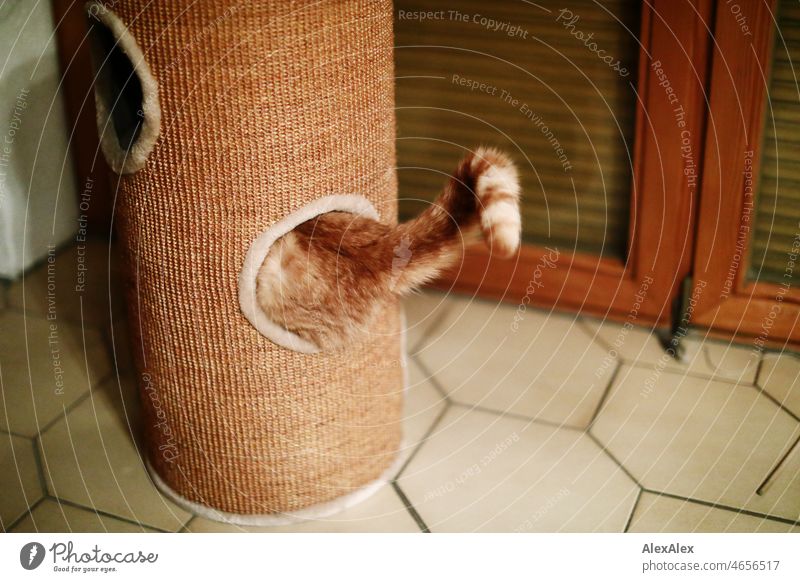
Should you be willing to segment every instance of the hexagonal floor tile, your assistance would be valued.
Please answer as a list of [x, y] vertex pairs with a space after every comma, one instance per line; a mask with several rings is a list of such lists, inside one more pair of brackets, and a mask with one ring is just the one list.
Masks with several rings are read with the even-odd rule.
[[653, 330], [641, 327], [627, 328], [618, 323], [590, 318], [584, 318], [584, 322], [593, 337], [599, 341], [607, 353], [618, 354], [625, 363], [636, 363], [660, 367], [667, 370], [686, 372], [706, 377], [711, 377], [743, 383], [753, 383], [759, 362], [759, 355], [748, 348], [711, 339], [705, 339], [697, 333], [684, 337], [682, 343], [685, 353], [681, 361], [676, 360], [667, 355], [658, 340]]
[[188, 519], [190, 515], [161, 496], [151, 482], [131, 435], [131, 426], [138, 433], [138, 402], [133, 381], [126, 379], [122, 384], [125, 406], [119, 393], [120, 389], [115, 378], [93, 392], [91, 396], [74, 408], [70, 413], [42, 435], [40, 444], [44, 461], [44, 470], [50, 492], [57, 497], [161, 529], [176, 532]]
[[8, 527], [40, 499], [43, 494], [35, 454], [34, 444], [31, 440], [5, 433], [0, 433], [0, 498], [0, 531], [6, 531]]
[[199, 517], [192, 520], [187, 529], [191, 532], [355, 532], [369, 533], [374, 532], [420, 532], [419, 528], [392, 487], [387, 485], [363, 502], [335, 515], [319, 520], [309, 520], [290, 525], [270, 527], [247, 527], [213, 521]]
[[757, 385], [794, 414], [800, 417], [800, 357], [792, 354], [764, 354], [763, 361], [757, 380]]
[[[759, 492], [761, 497], [771, 500], [773, 506], [788, 506], [792, 508], [797, 508], [800, 504], [800, 442], [797, 442], [784, 459], [775, 467], [773, 472], [765, 479]], [[790, 509], [786, 514], [789, 518], [800, 521], [800, 509], [796, 509], [793, 518]], [[765, 513], [776, 513], [770, 510]]]
[[111, 517], [102, 515], [88, 509], [60, 503], [53, 499], [45, 499], [28, 515], [13, 528], [13, 532], [17, 533], [24, 532], [32, 533], [57, 532], [90, 533], [97, 532], [122, 533], [136, 533], [152, 531], [158, 531], [146, 527]]
[[778, 533], [789, 532], [800, 533], [800, 527], [769, 519], [726, 509], [712, 507], [697, 503], [655, 494], [643, 492], [635, 510], [628, 532], [657, 533], [687, 532], [696, 533], [735, 533], [771, 532]]
[[415, 450], [447, 405], [446, 399], [436, 388], [429, 377], [410, 356], [408, 360], [409, 374], [409, 385], [405, 395], [403, 434], [403, 449], [401, 454], [403, 458], [408, 457]]
[[418, 354], [420, 360], [454, 401], [578, 427], [585, 427], [591, 420], [616, 365], [614, 359], [604, 360], [605, 351], [592, 340], [583, 328], [572, 318], [529, 309], [520, 313], [514, 306], [461, 298], [456, 300], [443, 319], [425, 341]]
[[426, 290], [417, 294], [410, 295], [403, 300], [403, 305], [406, 321], [406, 349], [412, 355], [420, 342], [426, 335], [426, 332], [430, 329], [444, 316], [451, 304], [451, 298], [446, 294], [431, 290]]
[[58, 252], [52, 262], [45, 260], [42, 265], [24, 274], [22, 278], [12, 284], [9, 290], [9, 305], [30, 314], [45, 317], [54, 304], [58, 318], [95, 326], [105, 326], [112, 316], [115, 320], [123, 315], [125, 303], [121, 289], [119, 273], [120, 261], [117, 250], [103, 239], [91, 239], [86, 242], [70, 246]]
[[426, 441], [397, 482], [428, 526], [434, 532], [513, 531], [622, 531], [633, 508], [638, 488], [612, 460], [585, 434], [575, 430], [552, 427], [457, 406], [449, 409], [431, 437]]
[[0, 428], [22, 435], [35, 436], [44, 427], [60, 415], [93, 385], [109, 374], [110, 366], [102, 336], [98, 331], [68, 324], [60, 320], [50, 321], [7, 311], [0, 315], [0, 328], [10, 332], [0, 334], [0, 375], [3, 397], [0, 401]]
[[591, 431], [628, 470], [648, 489], [792, 519], [800, 517], [800, 495], [782, 495], [777, 488], [764, 495], [758, 495], [756, 491], [769, 472], [784, 456], [800, 434], [800, 424], [753, 387], [693, 377], [664, 371], [659, 374], [650, 370], [625, 366], [620, 371]]

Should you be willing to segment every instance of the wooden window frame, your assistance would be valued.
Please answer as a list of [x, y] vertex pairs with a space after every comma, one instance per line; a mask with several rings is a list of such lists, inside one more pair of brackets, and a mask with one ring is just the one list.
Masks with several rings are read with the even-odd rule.
[[[763, 139], [764, 109], [767, 99], [774, 40], [776, 0], [737, 0], [752, 32], [752, 37], [745, 37], [735, 19], [720, 8], [716, 18], [714, 51], [710, 79], [709, 119], [706, 139], [702, 196], [698, 225], [693, 294], [698, 298], [691, 323], [708, 329], [711, 334], [764, 346], [800, 348], [800, 290], [792, 287], [778, 300], [781, 289], [779, 284], [747, 281], [748, 253], [750, 242], [751, 227], [740, 236], [745, 197], [744, 151], [753, 151], [752, 176], [757, 190], [760, 164], [760, 150]], [[770, 316], [777, 306], [780, 310], [777, 317]]]
[[[563, 252], [555, 267], [537, 268], [551, 252], [539, 246], [525, 245], [514, 260], [501, 260], [491, 257], [488, 251], [480, 248], [469, 251], [463, 263], [440, 280], [437, 287], [515, 302], [527, 295], [533, 305], [580, 312], [617, 320], [634, 320], [641, 325], [664, 326], [670, 325], [673, 302], [681, 292], [683, 280], [690, 272], [694, 248], [694, 225], [699, 189], [690, 187], [683, 173], [684, 161], [681, 155], [681, 132], [690, 131], [694, 159], [698, 175], [702, 152], [706, 99], [705, 92], [710, 44], [709, 23], [712, 11], [712, 0], [687, 0], [683, 2], [656, 0], [644, 2], [642, 7], [633, 164], [632, 192], [627, 261], [602, 257], [578, 251]], [[678, 127], [674, 111], [656, 71], [649, 65], [660, 60], [664, 73], [685, 111], [685, 128]], [[530, 285], [535, 271], [536, 285]]]

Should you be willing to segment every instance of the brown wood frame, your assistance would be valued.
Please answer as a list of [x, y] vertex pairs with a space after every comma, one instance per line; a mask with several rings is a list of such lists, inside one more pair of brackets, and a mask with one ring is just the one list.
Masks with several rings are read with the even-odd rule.
[[[537, 246], [525, 245], [514, 260], [495, 259], [485, 250], [470, 251], [460, 267], [446, 274], [436, 286], [519, 303], [526, 295], [532, 304], [650, 325], [669, 325], [671, 306], [691, 268], [698, 188], [690, 186], [683, 172], [684, 160], [681, 155], [681, 132], [689, 131], [695, 166], [700, 166], [706, 103], [705, 90], [710, 39], [709, 23], [712, 11], [712, 0], [646, 0], [643, 4], [641, 24], [641, 45], [637, 91], [638, 99], [633, 157], [632, 198], [627, 262], [573, 251], [563, 252], [555, 268], [539, 268], [534, 286], [530, 285], [538, 264], [550, 251]], [[679, 128], [674, 110], [677, 105], [670, 101], [656, 71], [649, 65], [658, 60], [667, 79], [685, 112], [685, 127]]]
[[[763, 126], [775, 26], [774, 18], [775, 0], [740, 0], [739, 3], [753, 36], [745, 36], [729, 11], [718, 10], [716, 22], [716, 40], [711, 71], [709, 117], [706, 140], [701, 208], [699, 216], [694, 275], [696, 304], [691, 323], [708, 328], [714, 334], [762, 345], [788, 345], [800, 349], [800, 289], [782, 289], [778, 284], [746, 281], [748, 256], [740, 250], [749, 248], [749, 227], [740, 235], [746, 200], [744, 168], [745, 151], [753, 151], [752, 170], [755, 189], [759, 172]], [[776, 308], [780, 310], [775, 318], [770, 315]], [[737, 243], [741, 257], [737, 261]]]

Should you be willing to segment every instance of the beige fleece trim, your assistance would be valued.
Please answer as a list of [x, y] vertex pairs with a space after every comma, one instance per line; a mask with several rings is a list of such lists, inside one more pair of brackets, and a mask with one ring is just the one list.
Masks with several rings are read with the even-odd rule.
[[259, 235], [248, 250], [239, 278], [239, 301], [241, 311], [257, 331], [275, 343], [288, 349], [304, 353], [316, 353], [320, 351], [316, 345], [302, 338], [269, 319], [258, 304], [256, 293], [258, 273], [272, 245], [280, 238], [301, 224], [322, 214], [335, 211], [347, 212], [378, 220], [379, 216], [373, 205], [364, 196], [354, 195], [332, 195], [319, 198], [286, 216]]
[[363, 502], [391, 481], [402, 467], [404, 456], [397, 454], [392, 463], [377, 479], [352, 492], [329, 501], [316, 504], [296, 511], [268, 514], [241, 514], [224, 511], [187, 499], [170, 487], [155, 470], [147, 458], [145, 458], [145, 465], [152, 481], [156, 487], [164, 496], [183, 509], [201, 517], [220, 522], [244, 526], [279, 526], [326, 518]]
[[158, 84], [150, 69], [138, 44], [119, 17], [100, 2], [87, 2], [86, 7], [87, 15], [96, 19], [110, 30], [118, 45], [130, 60], [141, 84], [143, 97], [142, 110], [144, 120], [136, 140], [129, 150], [125, 150], [120, 147], [111, 118], [114, 103], [109, 103], [100, 86], [102, 81], [96, 71], [105, 63], [95, 63], [95, 76], [94, 90], [97, 114], [96, 118], [101, 148], [105, 158], [112, 170], [120, 174], [128, 174], [136, 172], [144, 167], [160, 133], [161, 119], [161, 111], [158, 94]]

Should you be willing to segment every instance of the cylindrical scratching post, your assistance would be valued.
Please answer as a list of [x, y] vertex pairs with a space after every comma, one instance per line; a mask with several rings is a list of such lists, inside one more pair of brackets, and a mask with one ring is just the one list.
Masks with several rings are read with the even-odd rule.
[[[391, 2], [314, 3], [120, 0], [106, 6], [99, 3], [87, 6], [96, 46], [98, 118], [104, 153], [120, 176], [115, 225], [127, 255], [132, 342], [140, 375], [147, 459], [156, 484], [173, 499], [199, 513], [240, 523], [259, 523], [325, 515], [355, 502], [389, 474], [399, 447], [404, 368], [399, 307], [395, 304], [380, 315], [366, 340], [338, 352], [311, 354], [270, 341], [254, 323], [246, 292], [249, 277], [245, 259], [264, 250], [252, 249], [264, 232], [287, 217], [312, 215], [346, 201], [342, 208], [371, 213], [370, 202], [384, 222], [395, 222], [396, 203]], [[334, 194], [359, 194], [331, 207], [324, 201]], [[125, 58], [134, 68], [125, 74]]]

